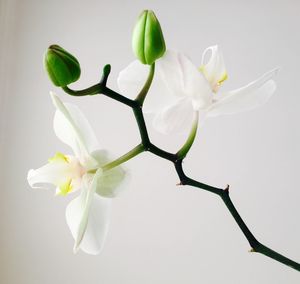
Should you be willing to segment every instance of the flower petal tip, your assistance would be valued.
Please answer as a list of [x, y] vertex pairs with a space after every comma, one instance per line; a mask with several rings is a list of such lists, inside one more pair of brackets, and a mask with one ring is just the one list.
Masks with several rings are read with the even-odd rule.
[[279, 66], [277, 67], [272, 70], [274, 73], [274, 75], [277, 75], [280, 71], [281, 68]]
[[52, 102], [56, 108], [58, 108], [58, 104], [61, 102], [59, 98], [54, 92], [50, 91], [50, 94]]
[[265, 73], [266, 77], [266, 79], [271, 79], [279, 73], [281, 68], [280, 67], [276, 67], [274, 68], [269, 71]]
[[77, 254], [80, 248], [77, 244], [74, 244], [73, 250], [73, 254]]
[[52, 91], [49, 92], [49, 93], [52, 100], [54, 100], [54, 99], [57, 95]]
[[31, 168], [28, 172], [27, 176], [27, 180], [31, 188], [33, 188], [33, 185], [32, 180], [31, 180], [35, 173], [36, 172], [32, 169]]

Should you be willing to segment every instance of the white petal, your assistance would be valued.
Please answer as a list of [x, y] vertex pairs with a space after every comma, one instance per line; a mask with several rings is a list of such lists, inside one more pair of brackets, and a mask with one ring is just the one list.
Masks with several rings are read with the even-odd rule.
[[99, 146], [97, 139], [89, 123], [81, 111], [75, 105], [69, 104], [64, 104], [55, 94], [51, 93], [52, 98], [53, 102], [57, 109], [54, 119], [54, 130], [58, 138], [63, 142], [70, 146], [73, 150], [76, 155], [83, 163], [87, 161], [83, 161], [84, 157], [89, 157], [89, 153], [98, 148]]
[[[202, 58], [202, 61], [200, 69], [203, 73], [207, 80], [210, 82], [212, 89], [216, 91], [220, 83], [224, 81], [226, 79], [227, 75], [224, 62], [223, 55], [220, 49], [217, 45], [209, 47], [203, 52]], [[211, 51], [211, 55], [207, 63], [205, 63], [207, 55]]]
[[67, 223], [75, 240], [74, 248], [74, 252], [77, 252], [79, 248], [89, 254], [98, 254], [102, 249], [108, 231], [111, 199], [101, 197], [95, 193], [97, 185], [97, 179], [102, 175], [102, 171], [98, 169], [91, 182], [88, 182], [81, 194], [81, 195], [70, 202], [66, 210], [66, 217]]
[[179, 98], [176, 103], [169, 106], [164, 109], [155, 116], [153, 122], [153, 127], [158, 131], [164, 134], [175, 133], [182, 133], [186, 131], [190, 130], [193, 122], [194, 111], [192, 103], [188, 98]]
[[[109, 226], [109, 220], [111, 199], [107, 198], [100, 197], [99, 195], [95, 195], [92, 202], [89, 214], [88, 221], [83, 238], [80, 244], [80, 249], [89, 254], [93, 254], [95, 255], [100, 253], [103, 247], [105, 241]], [[78, 225], [82, 214], [81, 203], [80, 197], [75, 198], [72, 202], [68, 205], [66, 214], [69, 227], [74, 238], [76, 237], [76, 232], [78, 229]], [[78, 249], [74, 247], [74, 252], [76, 253]]]
[[157, 69], [160, 73], [164, 82], [172, 94], [178, 97], [188, 97], [191, 99], [196, 100], [199, 108], [204, 108], [210, 105], [212, 97], [209, 83], [206, 80], [203, 75], [191, 62], [186, 56], [178, 52], [174, 51], [167, 51], [163, 57], [157, 62]]
[[66, 163], [49, 163], [36, 170], [31, 169], [28, 173], [27, 179], [29, 184], [32, 188], [49, 188], [49, 185], [52, 185], [57, 186], [65, 182], [67, 177], [71, 175], [71, 170], [70, 166]]
[[133, 99], [136, 97], [143, 87], [144, 83], [146, 82], [149, 71], [149, 66], [142, 64], [137, 60], [136, 60], [131, 63], [123, 70], [120, 72], [117, 80], [119, 89], [123, 95], [129, 97]]
[[[133, 99], [135, 99], [143, 87], [147, 79], [149, 73], [150, 67], [146, 65], [142, 64], [137, 60], [130, 64], [123, 70], [119, 73], [118, 80], [118, 87], [122, 94]], [[169, 92], [164, 83], [155, 71], [154, 77], [150, 88], [145, 101], [144, 108], [144, 112], [151, 112], [160, 108], [167, 103], [170, 98]]]
[[[104, 197], [115, 197], [122, 191], [126, 188], [126, 184], [125, 179], [128, 178], [128, 174], [125, 171], [120, 165], [109, 170], [104, 171], [98, 180], [97, 185], [96, 193]], [[97, 161], [100, 167], [114, 160], [112, 157], [107, 151], [103, 150], [99, 150], [92, 153], [92, 155]]]
[[275, 69], [268, 72], [262, 76], [258, 79], [239, 89], [228, 92], [229, 93], [220, 94], [220, 99], [213, 104], [209, 110], [209, 116], [216, 116], [224, 114], [231, 114], [243, 111], [247, 111], [260, 106], [267, 102], [274, 92], [276, 88], [275, 82], [271, 79], [278, 71], [278, 69]]

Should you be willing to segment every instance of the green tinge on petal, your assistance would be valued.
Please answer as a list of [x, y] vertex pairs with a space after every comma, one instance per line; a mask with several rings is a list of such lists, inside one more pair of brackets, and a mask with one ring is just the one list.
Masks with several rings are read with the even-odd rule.
[[[212, 83], [212, 90], [213, 92], [217, 92], [220, 86], [228, 79], [228, 75], [226, 71], [224, 71], [216, 80], [216, 82]], [[208, 71], [207, 73], [207, 69], [205, 65], [201, 65], [199, 68], [199, 69], [206, 78], [208, 79], [211, 74], [210, 75]]]
[[97, 162], [90, 156], [91, 149], [95, 149], [98, 143], [95, 135], [90, 125], [87, 120], [77, 107], [73, 105], [69, 104], [64, 104], [59, 98], [59, 97], [52, 92], [50, 93], [53, 103], [57, 110], [54, 119], [54, 130], [58, 138], [63, 142], [70, 146], [73, 150], [77, 158], [79, 158], [81, 164], [88, 170], [93, 168], [97, 166]]
[[80, 222], [76, 233], [74, 246], [73, 250], [75, 254], [78, 250], [83, 239], [88, 223], [90, 209], [97, 186], [98, 179], [102, 176], [103, 172], [101, 168], [99, 168], [96, 172], [90, 184], [84, 189], [83, 190], [80, 197], [82, 204], [81, 203], [82, 209], [83, 209], [81, 213], [82, 213], [80, 220]]
[[[227, 74], [224, 61], [222, 52], [220, 48], [216, 45], [215, 46], [211, 46], [205, 49], [202, 56], [202, 63], [200, 69], [200, 70], [206, 78], [210, 83], [212, 91], [216, 93], [218, 90], [220, 86], [227, 78]], [[208, 61], [205, 60], [206, 56], [207, 58], [209, 52], [210, 54]]]
[[[104, 170], [98, 178], [96, 182], [96, 193], [103, 197], [109, 197], [111, 198], [117, 196], [120, 191], [124, 188], [122, 184], [126, 178], [126, 171], [121, 166], [117, 166], [108, 170]], [[106, 165], [114, 159], [111, 156], [107, 151], [103, 150], [99, 150], [92, 153], [93, 158], [98, 162], [98, 166], [100, 167], [97, 171], [102, 167]]]
[[218, 81], [218, 85], [221, 85], [224, 81], [228, 79], [228, 75], [227, 72], [224, 72], [222, 76], [220, 77]]
[[124, 170], [119, 166], [107, 171], [104, 171], [101, 177], [98, 179], [96, 193], [103, 197], [111, 197], [109, 198], [116, 197], [119, 193], [121, 190], [122, 192], [122, 187], [121, 185], [124, 180], [126, 176], [126, 174]]

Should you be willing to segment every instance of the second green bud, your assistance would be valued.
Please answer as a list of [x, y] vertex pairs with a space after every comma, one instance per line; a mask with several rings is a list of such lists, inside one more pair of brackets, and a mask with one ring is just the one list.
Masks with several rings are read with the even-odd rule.
[[144, 64], [150, 65], [154, 63], [157, 59], [163, 56], [166, 50], [165, 42], [164, 39], [160, 24], [152, 10], [146, 10], [141, 13], [133, 30], [132, 45], [134, 53], [139, 60]]

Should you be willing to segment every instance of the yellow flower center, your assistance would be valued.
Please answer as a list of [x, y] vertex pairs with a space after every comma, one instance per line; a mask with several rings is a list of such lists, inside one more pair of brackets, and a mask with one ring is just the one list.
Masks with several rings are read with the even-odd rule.
[[76, 186], [80, 182], [81, 178], [85, 173], [85, 170], [79, 162], [75, 157], [67, 156], [59, 152], [49, 159], [49, 163], [54, 163], [61, 167], [61, 172], [62, 176], [61, 181], [56, 184], [57, 188], [57, 193], [55, 194], [65, 196], [71, 192]]
[[65, 196], [72, 191], [73, 188], [72, 183], [72, 179], [67, 180], [66, 182], [59, 185], [59, 191], [56, 193], [59, 195]]
[[53, 157], [48, 159], [48, 160], [50, 163], [53, 162], [68, 162], [68, 160], [67, 156], [66, 156], [63, 154], [59, 152], [57, 152]]
[[205, 65], [201, 65], [199, 69], [203, 74], [208, 81], [210, 82], [212, 90], [215, 94], [219, 89], [221, 85], [222, 85], [224, 81], [228, 79], [228, 75], [226, 71], [216, 80], [216, 78], [215, 80], [216, 74], [212, 75], [211, 73], [210, 75], [207, 73]]

